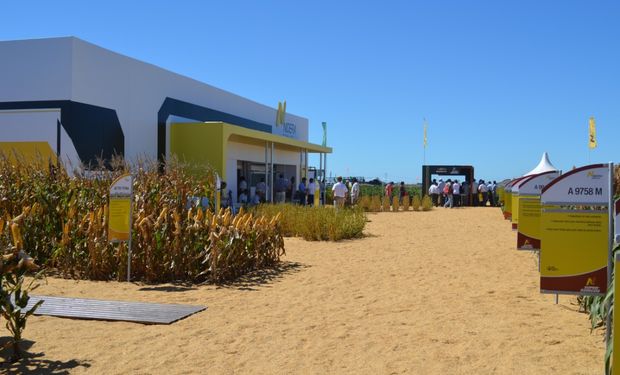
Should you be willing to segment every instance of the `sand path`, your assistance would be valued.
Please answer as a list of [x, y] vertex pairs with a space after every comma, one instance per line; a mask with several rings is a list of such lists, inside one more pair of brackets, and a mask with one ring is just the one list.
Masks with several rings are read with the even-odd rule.
[[576, 312], [575, 298], [563, 296], [557, 306], [552, 296], [539, 294], [536, 258], [531, 253], [514, 250], [515, 236], [496, 208], [439, 209], [426, 213], [370, 214], [366, 238], [338, 243], [314, 243], [296, 239], [286, 240], [287, 257], [280, 272], [264, 273], [227, 287], [204, 286], [190, 287], [75, 281], [50, 278], [39, 294], [170, 303], [207, 304], [208, 310], [169, 326], [150, 326], [118, 322], [84, 321], [34, 316], [24, 336], [34, 342], [29, 352], [45, 354], [30, 361], [42, 370], [68, 371], [72, 373], [139, 374], [281, 374], [300, 373], [323, 374], [602, 374], [604, 346], [601, 331], [590, 332], [587, 316]]

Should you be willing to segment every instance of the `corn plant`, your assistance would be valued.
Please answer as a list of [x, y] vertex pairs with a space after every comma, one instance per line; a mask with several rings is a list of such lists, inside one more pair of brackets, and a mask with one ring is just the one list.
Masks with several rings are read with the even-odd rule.
[[381, 208], [383, 212], [389, 212], [390, 210], [390, 197], [384, 196], [382, 199], [382, 204]]
[[421, 203], [420, 198], [418, 195], [414, 195], [413, 197], [412, 204], [411, 204], [414, 211], [419, 211], [421, 207]]
[[398, 212], [399, 210], [400, 203], [399, 202], [399, 197], [396, 195], [395, 194], [392, 198], [392, 202], [391, 209], [392, 207], [392, 212]]
[[[28, 318], [33, 314], [44, 301], [39, 301], [30, 308], [26, 308], [30, 299], [29, 293], [37, 288], [42, 272], [35, 275], [30, 282], [26, 283], [26, 276], [39, 268], [31, 257], [23, 251], [23, 241], [19, 224], [24, 218], [19, 216], [10, 221], [10, 229], [14, 246], [0, 255], [0, 314], [6, 321], [5, 325], [12, 337], [4, 348], [12, 348], [12, 354], [8, 361], [15, 362], [22, 358], [22, 352], [20, 346]], [[0, 225], [0, 233], [4, 228], [4, 221]]]
[[283, 235], [290, 236], [297, 236], [312, 241], [338, 241], [344, 239], [348, 239], [361, 237], [366, 223], [366, 216], [362, 207], [347, 208], [339, 210], [324, 206], [312, 207], [287, 204], [280, 204], [278, 205], [260, 205], [252, 209], [251, 213], [268, 218], [277, 217], [281, 227]]
[[403, 197], [402, 206], [404, 211], [408, 211], [410, 207], [410, 199], [408, 195], [407, 195]]
[[427, 195], [424, 195], [423, 199], [422, 197], [421, 205], [422, 211], [428, 211], [432, 210], [433, 206], [431, 198]]
[[381, 211], [381, 199], [379, 195], [374, 195], [376, 196], [372, 196], [370, 204], [370, 209], [368, 209], [372, 212], [377, 212]]
[[[79, 279], [116, 280], [126, 279], [128, 249], [126, 243], [112, 243], [107, 240], [108, 200], [108, 189], [114, 178], [130, 170], [134, 177], [133, 241], [131, 264], [133, 279], [149, 282], [187, 281], [196, 282], [221, 282], [257, 268], [272, 265], [278, 261], [284, 250], [279, 218], [266, 219], [259, 216], [240, 214], [235, 217], [228, 211], [213, 212], [213, 207], [191, 207], [187, 203], [191, 197], [208, 197], [210, 202], [214, 201], [214, 175], [210, 169], [190, 166], [171, 160], [166, 164], [164, 173], [159, 173], [157, 162], [139, 161], [130, 165], [118, 157], [88, 173], [78, 169], [71, 176], [63, 168], [49, 169], [14, 162], [0, 155], [0, 196], [5, 197], [0, 202], [0, 217], [4, 221], [18, 215], [23, 223], [24, 245], [42, 266], [56, 269], [62, 276]], [[0, 231], [0, 245], [8, 243], [8, 230]]]

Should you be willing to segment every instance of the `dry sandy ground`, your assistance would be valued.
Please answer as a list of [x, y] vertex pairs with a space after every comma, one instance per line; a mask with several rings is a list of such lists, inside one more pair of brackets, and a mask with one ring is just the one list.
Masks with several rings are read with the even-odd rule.
[[193, 287], [74, 281], [50, 278], [39, 294], [133, 301], [208, 304], [208, 310], [168, 326], [32, 317], [25, 335], [31, 342], [30, 352], [38, 356], [30, 360], [30, 367], [16, 367], [15, 372], [27, 371], [111, 374], [247, 374], [398, 374], [602, 374], [604, 347], [601, 330], [590, 333], [588, 317], [577, 312], [573, 297], [561, 296], [559, 305], [555, 305], [553, 296], [539, 294], [536, 258], [531, 253], [515, 251], [516, 236], [497, 208], [470, 208], [427, 212], [370, 214], [366, 238], [338, 243], [313, 243], [295, 239], [286, 240], [287, 255], [281, 271], [261, 274], [226, 287], [204, 286]]

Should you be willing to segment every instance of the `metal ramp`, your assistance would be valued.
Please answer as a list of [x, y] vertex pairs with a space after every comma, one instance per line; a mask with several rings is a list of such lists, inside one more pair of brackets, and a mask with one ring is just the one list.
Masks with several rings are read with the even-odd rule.
[[132, 322], [146, 324], [170, 324], [206, 309], [206, 306], [200, 306], [173, 304], [165, 304], [134, 302], [114, 301], [91, 299], [44, 296], [31, 295], [28, 305], [29, 309], [40, 300], [45, 301], [37, 310], [35, 315], [41, 315], [67, 318]]

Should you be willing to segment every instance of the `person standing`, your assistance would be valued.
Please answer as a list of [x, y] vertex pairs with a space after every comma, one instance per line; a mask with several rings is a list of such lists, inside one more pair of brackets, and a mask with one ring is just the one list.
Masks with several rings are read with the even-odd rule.
[[445, 183], [442, 178], [439, 180], [438, 189], [438, 205], [443, 205], [444, 199], [443, 200], [444, 193], [443, 193], [445, 185]]
[[464, 206], [468, 206], [470, 205], [469, 198], [469, 194], [470, 190], [469, 185], [466, 180], [464, 180], [460, 187], [461, 193], [461, 205]]
[[500, 205], [498, 203], [497, 190], [497, 185], [496, 181], [490, 181], [489, 184], [489, 194], [491, 198], [491, 205], [495, 207]]
[[353, 184], [351, 188], [351, 204], [352, 206], [357, 204], [360, 194], [360, 186], [356, 177], [352, 178]]
[[439, 193], [438, 189], [437, 182], [436, 180], [433, 180], [429, 188], [429, 189], [428, 193], [431, 198], [431, 199], [433, 206], [437, 207], [438, 205], [438, 197]]
[[393, 190], [393, 182], [390, 182], [386, 185], [385, 190], [385, 194], [388, 201], [391, 201]]
[[337, 179], [337, 183], [333, 185], [332, 189], [334, 200], [334, 207], [339, 208], [343, 207], [346, 197], [347, 192], [348, 194], [348, 190], [346, 186], [342, 181], [342, 177], [338, 177]]
[[299, 200], [300, 205], [306, 205], [307, 203], [307, 194], [306, 179], [307, 178], [303, 177], [298, 187], [298, 191], [297, 195]]
[[443, 193], [445, 198], [444, 199], [445, 202], [443, 206], [444, 208], [448, 207], [452, 208], [453, 206], [453, 197], [451, 180], [449, 179], [445, 182]]
[[296, 189], [295, 182], [295, 176], [292, 176], [290, 179], [290, 183], [287, 182], [286, 195], [287, 193], [287, 199], [292, 203], [295, 198]]
[[471, 206], [477, 206], [479, 205], [478, 185], [474, 178], [471, 183], [471, 188], [472, 198]]
[[288, 180], [284, 178], [283, 174], [280, 174], [278, 179], [276, 183], [276, 203], [285, 203]]
[[460, 189], [461, 187], [457, 180], [456, 179], [452, 185], [453, 201], [453, 206], [460, 207], [461, 205], [461, 193]]
[[255, 195], [257, 195], [261, 203], [266, 201], [266, 191], [267, 191], [264, 177], [261, 177], [260, 181], [256, 186], [256, 190]]
[[307, 189], [307, 204], [310, 206], [314, 206], [315, 197], [316, 185], [314, 178], [310, 178], [309, 181]]
[[233, 203], [232, 191], [231, 190], [227, 188], [227, 186], [226, 182], [222, 181], [221, 183], [220, 192], [220, 206], [221, 208], [225, 208], [232, 207]]
[[486, 185], [484, 180], [480, 180], [479, 183], [478, 190], [480, 195], [481, 195], [480, 199], [481, 199], [480, 205], [485, 207], [488, 199], [488, 190], [487, 185]]
[[321, 179], [319, 183], [320, 205], [325, 205], [325, 187], [326, 189], [325, 179]]
[[238, 197], [242, 196], [241, 195], [241, 194], [245, 194], [247, 199], [247, 182], [244, 176], [241, 176], [240, 179], [238, 186]]
[[403, 205], [402, 204], [403, 199], [406, 194], [406, 191], [404, 181], [401, 181], [398, 192], [399, 196], [399, 204]]

